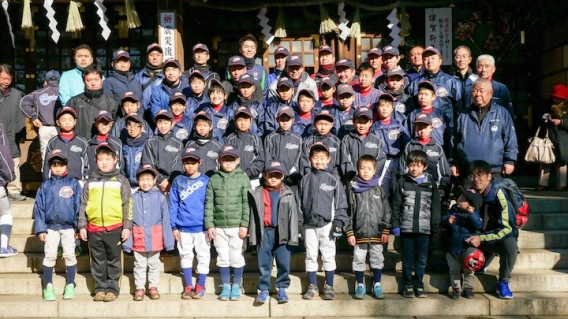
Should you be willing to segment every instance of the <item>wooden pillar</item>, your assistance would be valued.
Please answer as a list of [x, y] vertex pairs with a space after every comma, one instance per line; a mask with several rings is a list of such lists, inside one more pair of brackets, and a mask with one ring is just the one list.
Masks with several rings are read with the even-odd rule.
[[[184, 65], [184, 61], [183, 34], [183, 6], [181, 1], [177, 7], [168, 7], [166, 2], [159, 1], [157, 5], [158, 7], [158, 19], [159, 23], [158, 25], [159, 43], [164, 50], [164, 59], [171, 55], [180, 61], [182, 70], [185, 70]], [[173, 22], [174, 27], [171, 31], [174, 33], [170, 36], [164, 36], [163, 31], [168, 28], [163, 28], [164, 22]], [[172, 13], [171, 15], [167, 15], [167, 20], [161, 21], [164, 17], [163, 13]], [[174, 52], [167, 51], [172, 47], [171, 43], [173, 43], [173, 48]]]

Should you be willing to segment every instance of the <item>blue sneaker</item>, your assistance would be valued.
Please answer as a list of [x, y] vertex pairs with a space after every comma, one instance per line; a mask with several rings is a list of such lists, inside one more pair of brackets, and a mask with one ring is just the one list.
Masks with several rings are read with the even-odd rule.
[[255, 300], [255, 304], [259, 304], [257, 305], [263, 304], [268, 300], [269, 296], [269, 294], [268, 290], [261, 290], [259, 294], [256, 298]]
[[278, 299], [278, 304], [280, 304], [287, 303], [289, 300], [289, 298], [286, 292], [285, 288], [280, 288], [277, 293]]
[[502, 299], [511, 299], [513, 298], [513, 294], [511, 290], [509, 288], [508, 282], [499, 282], [498, 284], [497, 293], [498, 297]]
[[12, 257], [13, 256], [17, 255], [18, 253], [17, 249], [14, 248], [8, 245], [7, 248], [1, 248], [0, 251], [0, 258]]
[[380, 284], [375, 284], [372, 292], [374, 297], [378, 299], [384, 299], [385, 297], [384, 291], [383, 290]]
[[233, 283], [230, 292], [230, 298], [228, 298], [232, 301], [236, 301], [240, 300], [241, 296], [241, 288], [239, 284], [237, 284]]
[[222, 292], [219, 294], [218, 299], [222, 301], [227, 301], [230, 299], [231, 295], [231, 288], [230, 284], [226, 283], [221, 285], [222, 289]]
[[366, 290], [363, 284], [358, 284], [355, 291], [355, 299], [362, 299], [364, 298], [366, 294]]

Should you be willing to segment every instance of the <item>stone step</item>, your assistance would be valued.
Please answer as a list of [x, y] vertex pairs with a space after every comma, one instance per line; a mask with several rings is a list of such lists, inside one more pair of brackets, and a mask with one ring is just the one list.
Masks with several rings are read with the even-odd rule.
[[[535, 270], [558, 269], [568, 269], [568, 249], [556, 249], [552, 250], [538, 249], [521, 249], [514, 270]], [[17, 273], [42, 272], [43, 253], [21, 253], [16, 256], [8, 258], [0, 258], [0, 274]], [[181, 272], [179, 256], [161, 256], [160, 272], [177, 273]], [[398, 251], [387, 251], [384, 253], [385, 259], [384, 271], [400, 271], [402, 267]], [[445, 256], [442, 252], [436, 251], [428, 258], [428, 271], [448, 271], [443, 268], [446, 262]], [[348, 252], [338, 252], [336, 256], [336, 263], [338, 271], [350, 272], [352, 268], [352, 254]], [[305, 255], [301, 253], [296, 253], [291, 256], [290, 268], [291, 272], [303, 272], [305, 268]], [[245, 253], [245, 272], [257, 272], [258, 266], [257, 257], [250, 253]], [[77, 263], [78, 272], [90, 272], [89, 257], [84, 254], [77, 258]], [[124, 255], [124, 268], [126, 272], [132, 272], [134, 256]], [[60, 258], [56, 261], [55, 272], [65, 272], [64, 261]], [[217, 272], [216, 257], [212, 256], [210, 266], [212, 273]], [[490, 271], [498, 269], [499, 260], [497, 256], [489, 266]], [[193, 260], [195, 266], [197, 261]], [[322, 264], [320, 259], [320, 270]]]
[[[568, 271], [538, 270], [523, 271], [514, 271], [510, 284], [511, 289], [515, 292], [564, 292], [568, 283]], [[0, 274], [0, 295], [42, 295], [42, 276], [37, 274]], [[449, 275], [440, 273], [431, 273], [424, 276], [425, 290], [429, 293], [447, 293], [451, 285]], [[180, 294], [184, 287], [182, 274], [166, 274], [162, 273], [158, 290], [164, 294]], [[334, 289], [337, 294], [353, 294], [356, 282], [352, 272], [338, 272], [334, 279]], [[484, 275], [476, 276], [474, 287], [476, 293], [486, 292], [493, 293], [497, 287], [497, 272], [491, 271]], [[382, 277], [381, 284], [385, 293], [394, 294], [399, 293], [403, 289], [400, 272], [385, 272]], [[306, 272], [295, 272], [290, 274], [290, 286], [287, 290], [289, 294], [301, 294], [306, 291], [309, 284]], [[76, 275], [77, 294], [94, 294], [94, 281], [90, 273], [80, 273]], [[257, 294], [258, 273], [249, 272], [244, 274], [243, 287], [245, 294]], [[133, 273], [125, 273], [122, 280], [121, 293], [126, 294], [133, 294], [135, 289]], [[207, 277], [206, 287], [209, 294], [220, 294], [220, 280], [218, 274], [213, 274]], [[62, 294], [65, 283], [65, 274], [56, 274], [52, 279], [58, 295]], [[365, 281], [369, 295], [372, 289], [372, 274], [367, 271]], [[321, 271], [318, 275], [319, 287], [323, 287], [325, 276]], [[274, 285], [276, 274], [275, 270], [272, 275], [272, 293], [276, 292]], [[196, 282], [195, 277], [192, 282]]]
[[431, 294], [425, 299], [416, 298], [408, 299], [398, 295], [387, 295], [385, 300], [375, 300], [369, 297], [362, 300], [354, 300], [351, 296], [338, 294], [335, 301], [326, 301], [318, 297], [311, 300], [303, 300], [300, 295], [290, 295], [290, 303], [278, 304], [276, 298], [270, 298], [268, 302], [261, 306], [253, 306], [253, 296], [244, 295], [240, 301], [228, 302], [219, 302], [212, 294], [201, 300], [182, 300], [176, 295], [164, 294], [160, 300], [153, 301], [146, 298], [141, 303], [121, 296], [113, 303], [93, 302], [90, 296], [81, 295], [72, 301], [64, 301], [60, 299], [54, 302], [44, 302], [40, 296], [4, 296], [0, 299], [1, 317], [14, 318], [30, 317], [75, 318], [79, 315], [83, 318], [120, 318], [124, 317], [135, 318], [220, 318], [230, 316], [234, 318], [269, 318], [316, 317], [320, 318], [339, 317], [347, 318], [380, 317], [422, 317], [445, 318], [457, 314], [463, 317], [494, 316], [558, 316], [568, 315], [568, 293], [517, 293], [512, 300], [501, 300], [490, 294], [480, 294], [470, 300], [463, 299], [453, 300], [444, 295]]

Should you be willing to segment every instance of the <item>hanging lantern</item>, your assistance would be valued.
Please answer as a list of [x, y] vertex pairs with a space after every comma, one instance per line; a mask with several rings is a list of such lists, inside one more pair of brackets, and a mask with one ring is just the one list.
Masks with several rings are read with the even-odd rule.
[[278, 11], [275, 30], [276, 29], [274, 36], [278, 38], [285, 38], [287, 35], [285, 28], [283, 14], [283, 9], [280, 7]]
[[360, 14], [360, 10], [357, 6], [351, 27], [351, 32], [350, 30], [349, 36], [355, 38], [359, 41], [361, 36], [361, 27]]
[[24, 0], [23, 3], [23, 13], [21, 27], [23, 29], [28, 29], [33, 28], [32, 14], [31, 11], [31, 0]]
[[329, 32], [334, 32], [337, 27], [335, 23], [330, 17], [325, 8], [321, 3], [320, 6], [320, 13], [321, 17], [320, 30], [320, 34], [331, 33]]
[[77, 1], [70, 1], [69, 6], [69, 10], [67, 23], [66, 28], [66, 32], [73, 32], [74, 36], [81, 30], [85, 28], [82, 22], [79, 10], [80, 5], [82, 4]]
[[133, 28], [137, 28], [141, 26], [141, 24], [134, 2], [134, 0], [125, 0], [126, 12], [127, 20], [128, 24], [128, 28], [132, 29]]

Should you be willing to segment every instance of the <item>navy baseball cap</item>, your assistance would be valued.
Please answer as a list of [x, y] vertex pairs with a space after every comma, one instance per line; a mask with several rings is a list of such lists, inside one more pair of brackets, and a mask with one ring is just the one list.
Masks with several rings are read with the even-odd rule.
[[367, 56], [371, 55], [375, 55], [380, 56], [382, 55], [382, 50], [378, 48], [372, 48], [367, 54]]
[[114, 149], [113, 148], [110, 144], [106, 142], [103, 142], [98, 145], [97, 145], [95, 149], [95, 153], [97, 154], [103, 149], [107, 149], [114, 153]]
[[397, 67], [393, 69], [387, 71], [387, 78], [393, 76], [399, 76], [404, 77], [405, 73], [404, 72], [400, 67]]
[[54, 80], [59, 81], [60, 79], [60, 74], [58, 71], [54, 70], [51, 70], [46, 73], [45, 78], [46, 81]]
[[124, 119], [125, 119], [125, 122], [132, 121], [142, 124], [144, 121], [142, 115], [137, 113], [133, 113], [126, 115]]
[[194, 53], [198, 50], [202, 50], [208, 53], [209, 53], [209, 49], [208, 49], [207, 45], [206, 45], [202, 43], [197, 43], [197, 44], [193, 46], [192, 51]]
[[336, 93], [338, 96], [344, 94], [356, 95], [355, 94], [355, 93], [352, 86], [349, 84], [340, 84], [337, 86], [337, 90]]
[[164, 62], [163, 67], [164, 69], [169, 66], [171, 66], [175, 67], [179, 69], [181, 69], [181, 65], [179, 61], [179, 60], [173, 58], [169, 58], [171, 59], [168, 59]]
[[67, 156], [63, 153], [61, 149], [53, 149], [49, 154], [47, 158], [49, 164], [53, 159], [59, 159], [64, 161], [68, 161], [68, 160]]
[[196, 113], [194, 117], [194, 121], [201, 118], [202, 119], [204, 119], [208, 121], [212, 121], [211, 117], [208, 113], [204, 111], [199, 111], [201, 112]]
[[203, 79], [204, 81], [206, 77], [205, 76], [202, 72], [198, 70], [194, 70], [194, 71], [190, 73], [188, 79], [192, 79], [194, 77], [199, 77]]
[[251, 111], [249, 107], [243, 106], [241, 106], [236, 109], [234, 114], [235, 118], [240, 115], [245, 115], [251, 118], [253, 117]]
[[336, 62], [336, 68], [341, 67], [347, 67], [353, 69], [355, 68], [353, 62], [349, 59], [340, 59], [340, 60]]
[[278, 80], [277, 87], [284, 86], [291, 88], [293, 88], [294, 87], [293, 82], [290, 78], [286, 77], [280, 77]]
[[124, 93], [121, 99], [121, 102], [124, 102], [126, 100], [131, 100], [135, 102], [140, 102], [138, 98], [134, 92], [129, 91]]
[[429, 46], [423, 51], [422, 56], [431, 55], [436, 54], [441, 57], [439, 50], [432, 46]]
[[201, 158], [199, 154], [195, 148], [191, 147], [188, 147], [184, 149], [182, 153], [182, 161], [188, 159], [193, 159], [200, 162]]
[[332, 47], [331, 47], [327, 45], [324, 45], [320, 46], [318, 50], [319, 54], [326, 53], [333, 54], [333, 50]]
[[356, 109], [355, 110], [353, 117], [355, 119], [361, 117], [366, 117], [372, 120], [373, 118], [373, 113], [371, 109], [367, 107], [360, 107]]
[[155, 121], [156, 121], [160, 118], [164, 118], [169, 120], [173, 120], [173, 115], [171, 111], [164, 109], [162, 109], [158, 111], [154, 116]]
[[382, 56], [387, 55], [398, 56], [400, 55], [399, 52], [398, 48], [394, 47], [390, 45], [388, 45], [384, 47], [383, 48]]
[[277, 118], [281, 117], [282, 115], [286, 115], [292, 118], [295, 118], [295, 113], [291, 106], [285, 105], [283, 106], [282, 106], [278, 109]]
[[285, 55], [286, 57], [290, 55], [289, 51], [286, 48], [282, 47], [278, 47], [274, 52], [274, 56], [279, 55]]
[[111, 115], [108, 111], [104, 110], [100, 110], [94, 121], [96, 123], [98, 123], [100, 120], [105, 119], [109, 122], [112, 122], [113, 120]]
[[141, 174], [146, 173], [151, 173], [155, 178], [158, 174], [157, 170], [150, 164], [143, 164], [145, 165], [140, 165], [136, 173], [136, 177], [138, 178]]
[[184, 105], [187, 101], [187, 99], [185, 96], [182, 92], [177, 92], [174, 94], [170, 96], [169, 102], [170, 104], [175, 101], [182, 101]]
[[293, 54], [289, 56], [288, 55], [286, 62], [286, 66], [303, 66], [302, 56], [297, 54]]
[[335, 81], [332, 79], [328, 77], [323, 77], [319, 85], [320, 87], [320, 88], [325, 84], [329, 86], [330, 87], [335, 87]]
[[287, 170], [284, 163], [279, 162], [281, 161], [274, 160], [270, 160], [266, 165], [264, 171], [267, 175], [268, 174], [275, 172], [281, 173], [284, 176], [288, 175], [287, 174]]
[[242, 83], [249, 83], [253, 85], [255, 84], [254, 79], [250, 74], [246, 73], [244, 74], [243, 74], [239, 77], [238, 82], [239, 86]]
[[228, 156], [232, 157], [239, 158], [239, 156], [237, 152], [237, 148], [232, 145], [228, 144], [225, 144], [227, 145], [223, 146], [222, 150], [219, 156], [219, 158], [225, 157]]
[[425, 113], [421, 113], [417, 115], [414, 121], [414, 124], [421, 123], [432, 125], [432, 119], [430, 115]]
[[113, 60], [116, 61], [121, 58], [126, 58], [129, 60], [130, 60], [130, 56], [129, 52], [128, 52], [124, 50], [117, 50], [113, 52]]
[[310, 155], [316, 150], [323, 150], [329, 153], [329, 148], [324, 144], [320, 142], [316, 142], [310, 146]]
[[76, 111], [72, 108], [68, 106], [66, 106], [58, 110], [57, 115], [57, 119], [58, 119], [64, 114], [71, 114], [76, 120], [77, 116]]
[[229, 64], [228, 62], [229, 67], [232, 66], [239, 66], [246, 67], [246, 65], [243, 57], [236, 55], [238, 56], [233, 56], [229, 58]]
[[379, 95], [378, 99], [379, 101], [382, 100], [388, 100], [394, 103], [394, 98], [391, 94], [387, 93], [382, 93], [384, 94]]
[[161, 46], [157, 43], [153, 43], [147, 46], [147, 54], [154, 50], [156, 50], [162, 53], [163, 53], [163, 50]]
[[335, 119], [333, 114], [327, 109], [322, 109], [315, 115], [314, 122], [314, 123], [321, 119], [323, 119], [328, 120], [328, 121], [333, 123]]
[[434, 92], [434, 93], [436, 92], [436, 88], [434, 84], [432, 82], [425, 80], [421, 80], [418, 85], [418, 89], [422, 88], [426, 88]]
[[310, 97], [315, 101], [316, 97], [315, 98], [315, 94], [312, 90], [308, 89], [303, 89], [299, 91], [298, 96], [298, 97], [302, 95], [306, 95]]

